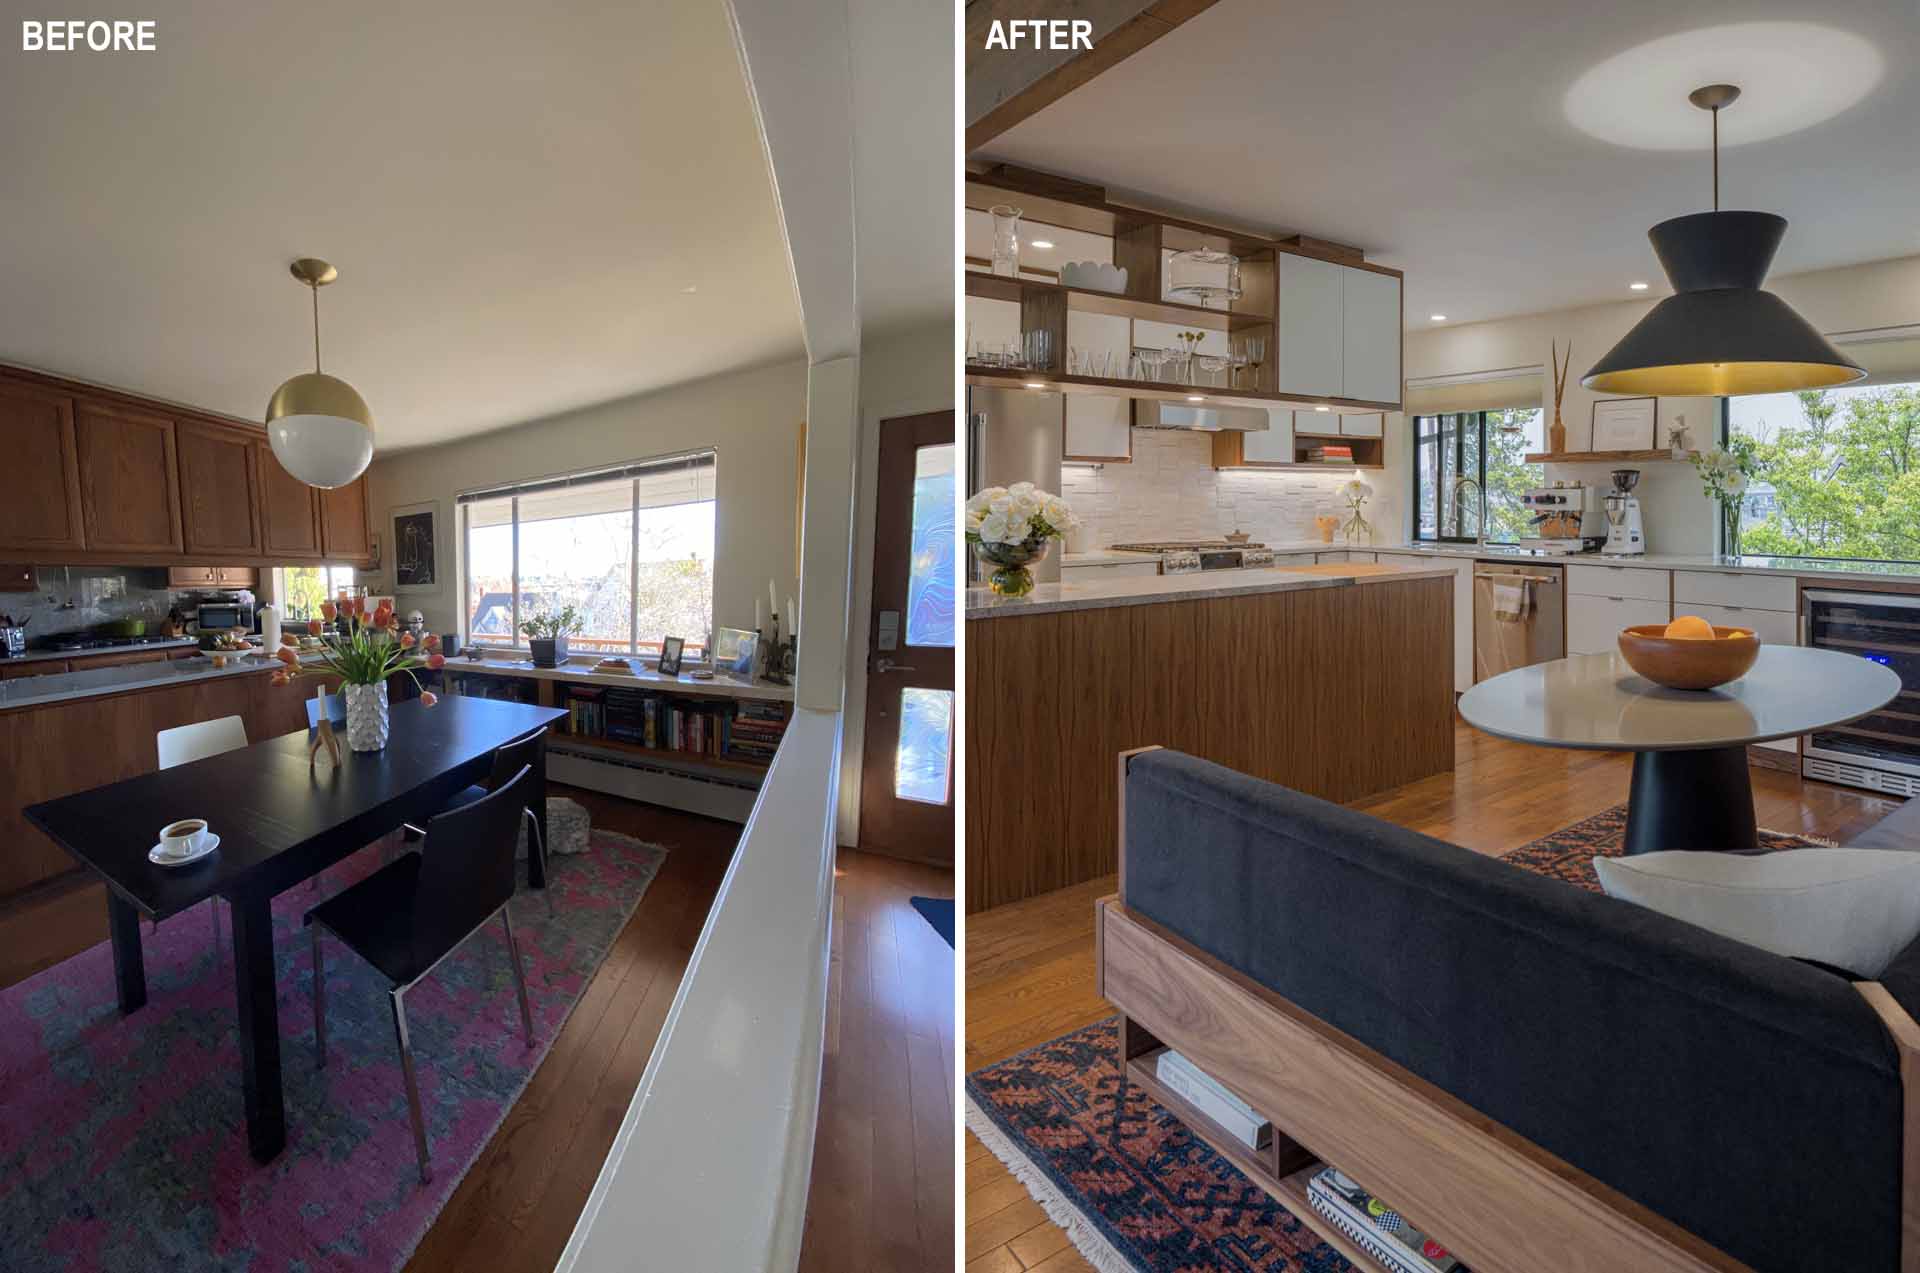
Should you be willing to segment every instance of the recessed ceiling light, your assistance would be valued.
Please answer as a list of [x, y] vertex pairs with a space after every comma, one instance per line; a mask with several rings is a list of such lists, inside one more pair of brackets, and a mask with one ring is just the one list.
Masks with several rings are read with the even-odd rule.
[[697, 286], [688, 286], [681, 289], [682, 294], [694, 294], [697, 290]]
[[1046, 386], [1044, 382], [1025, 382], [1025, 387], [1032, 389], [1044, 389]]
[[1629, 284], [1630, 290], [1643, 291], [1648, 289], [1650, 285], [1646, 282], [1642, 281], [1636, 281]]
[[1447, 320], [1446, 314], [1435, 313], [1430, 315], [1430, 321], [1437, 322], [1443, 322]]
[[1029, 246], [1038, 249], [1052, 249], [1055, 245], [1052, 241], [1044, 239], [1034, 239], [1029, 241]]
[[1798, 21], [1756, 21], [1702, 27], [1657, 38], [1617, 52], [1576, 78], [1563, 97], [1563, 110], [1574, 127], [1605, 142], [1630, 148], [1654, 150], [1706, 150], [1697, 115], [1687, 104], [1687, 94], [1702, 84], [1726, 82], [1740, 85], [1746, 93], [1737, 118], [1730, 116], [1719, 144], [1728, 149], [1794, 133], [1841, 114], [1864, 98], [1883, 76], [1884, 62], [1881, 53], [1862, 36], [1830, 26]]
[[1330, 408], [1325, 405], [1318, 405], [1313, 409], [1317, 412], [1329, 412]]
[[1202, 402], [1206, 400], [1203, 395], [1188, 395], [1186, 399], [1189, 402]]

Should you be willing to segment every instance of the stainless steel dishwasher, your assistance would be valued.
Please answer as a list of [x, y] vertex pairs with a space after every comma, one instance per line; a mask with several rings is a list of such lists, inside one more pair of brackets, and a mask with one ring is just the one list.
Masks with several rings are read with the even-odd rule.
[[1473, 573], [1474, 611], [1474, 681], [1478, 682], [1513, 669], [1565, 657], [1564, 569], [1558, 565], [1476, 562]]

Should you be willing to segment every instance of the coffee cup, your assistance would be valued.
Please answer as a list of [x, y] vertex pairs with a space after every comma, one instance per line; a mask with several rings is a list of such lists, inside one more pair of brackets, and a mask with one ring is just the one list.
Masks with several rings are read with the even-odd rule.
[[207, 821], [197, 818], [187, 818], [170, 823], [160, 831], [160, 837], [163, 851], [167, 856], [175, 858], [187, 857], [198, 851], [202, 845], [208, 832]]

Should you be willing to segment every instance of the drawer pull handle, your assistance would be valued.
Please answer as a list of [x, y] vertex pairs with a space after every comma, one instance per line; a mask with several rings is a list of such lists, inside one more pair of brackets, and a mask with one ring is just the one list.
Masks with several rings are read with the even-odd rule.
[[1608, 596], [1606, 599], [1613, 602], [1623, 602], [1626, 598], [1619, 596]]
[[1745, 607], [1739, 606], [1728, 605], [1721, 608], [1731, 612], [1744, 612]]

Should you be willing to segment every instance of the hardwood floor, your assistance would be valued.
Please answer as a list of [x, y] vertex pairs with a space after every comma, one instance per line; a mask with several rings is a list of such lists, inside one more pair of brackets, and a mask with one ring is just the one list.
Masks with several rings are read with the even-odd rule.
[[[1116, 877], [1108, 877], [969, 916], [967, 923], [965, 1070], [979, 1068], [1113, 1014], [1094, 989], [1093, 900], [1116, 889]], [[1456, 769], [1355, 802], [1353, 807], [1485, 853], [1498, 855], [1627, 799], [1629, 759], [1618, 753], [1583, 753], [1531, 747], [1492, 738], [1460, 724], [1455, 731]], [[1061, 1272], [1088, 1267], [1015, 1178], [969, 1132], [965, 1144], [965, 1259], [969, 1273]], [[1841, 841], [1890, 814], [1900, 801], [1804, 780], [1789, 772], [1752, 770], [1758, 822], [1765, 828]]]
[[953, 951], [908, 903], [912, 895], [953, 897], [954, 874], [946, 869], [871, 855], [843, 853], [836, 905], [823, 1081], [808, 1215], [800, 1273], [912, 1273], [951, 1268], [954, 1248], [954, 1105], [955, 1023]]

